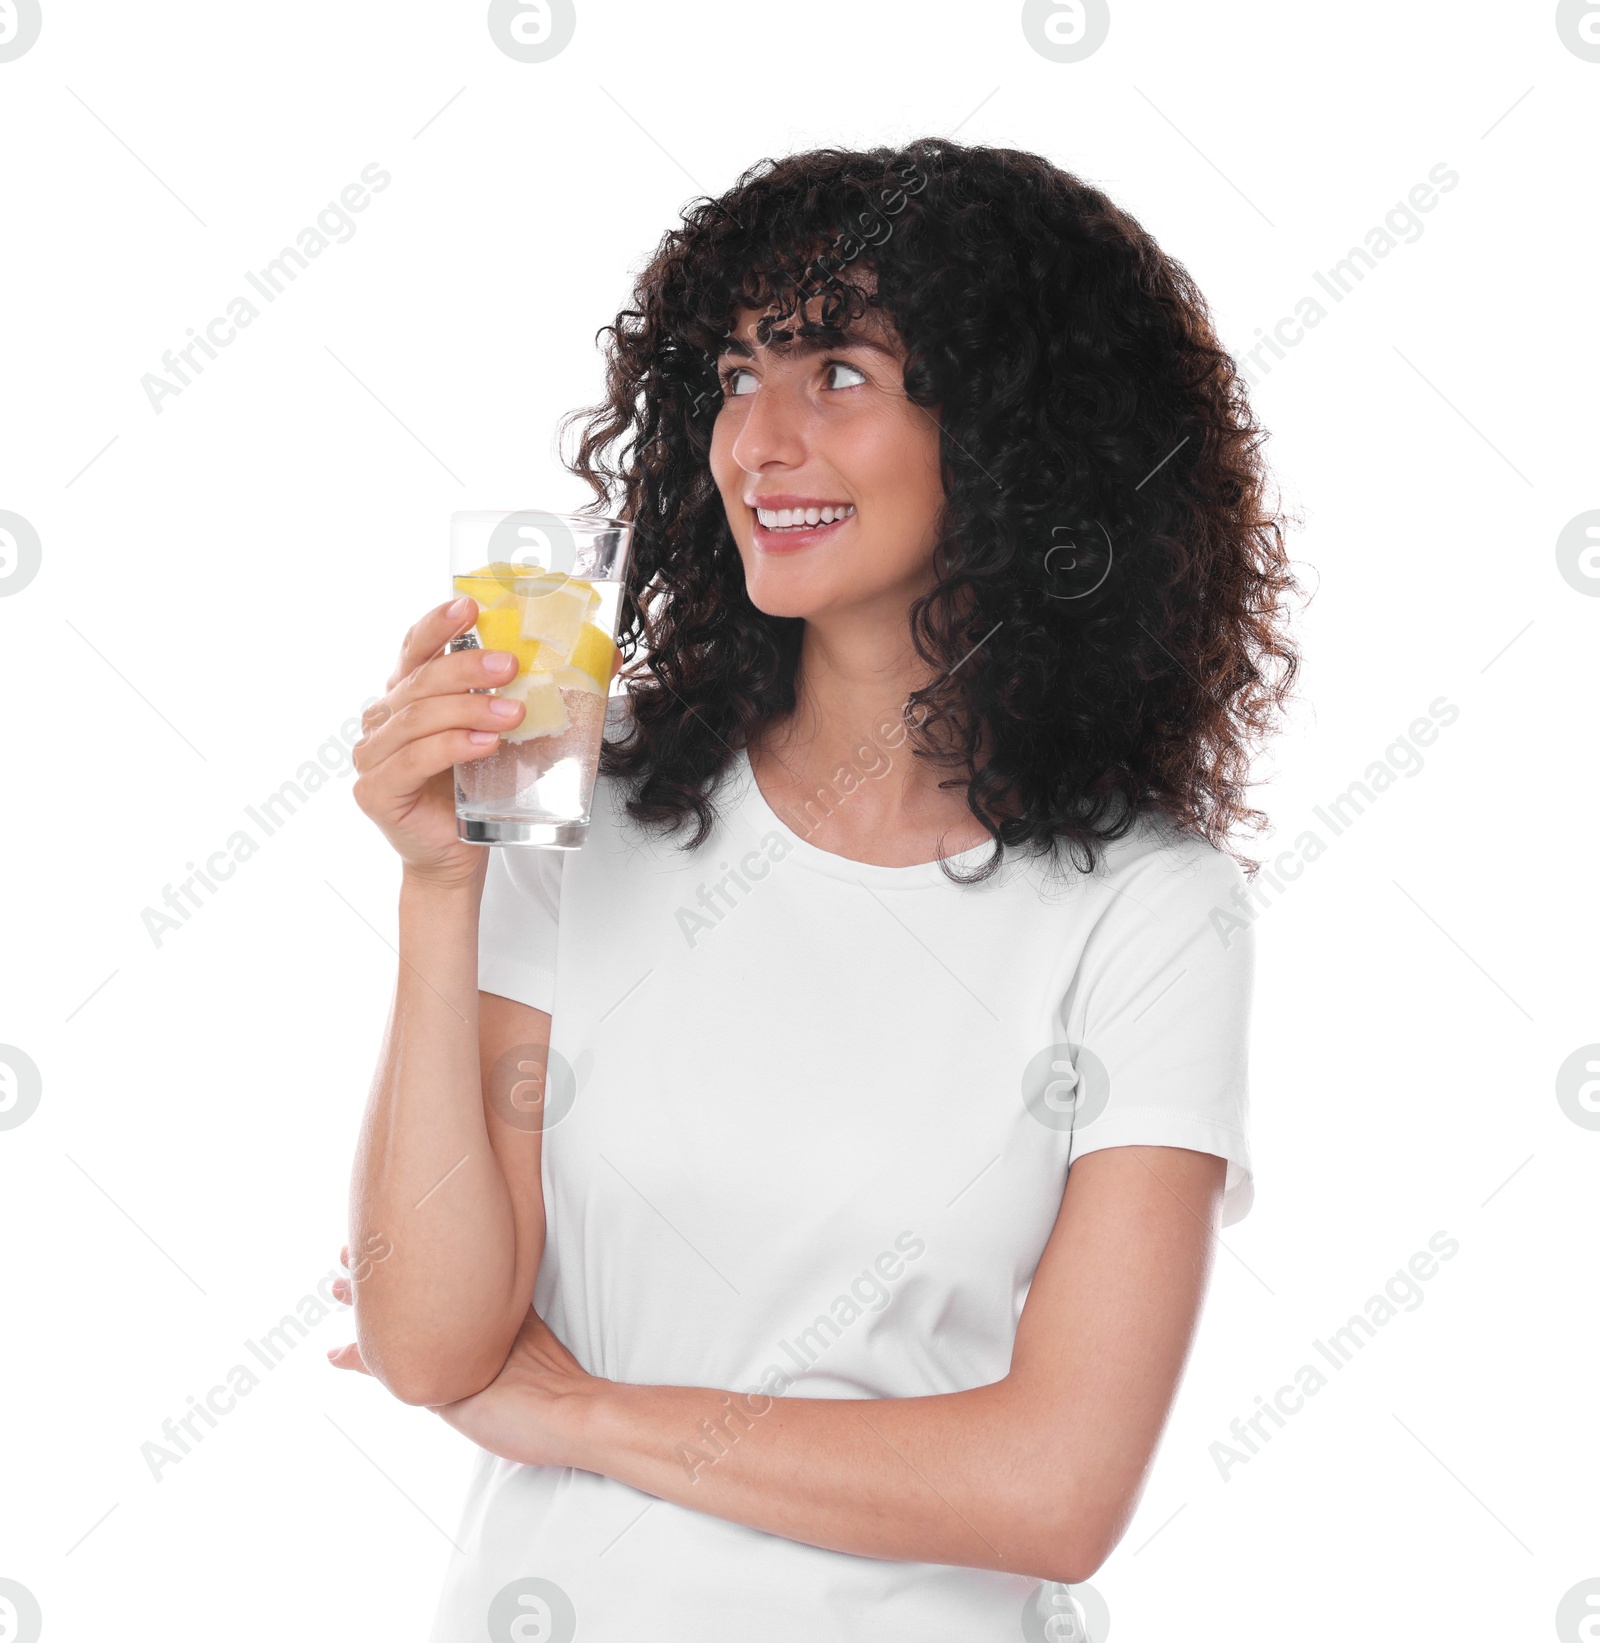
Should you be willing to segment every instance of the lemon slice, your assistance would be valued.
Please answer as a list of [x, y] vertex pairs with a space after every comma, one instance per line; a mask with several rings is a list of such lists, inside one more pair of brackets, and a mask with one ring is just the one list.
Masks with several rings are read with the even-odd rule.
[[568, 666], [568, 657], [558, 649], [541, 641], [522, 638], [520, 630], [520, 613], [514, 601], [508, 601], [505, 606], [482, 612], [475, 626], [483, 649], [510, 652], [517, 657], [519, 674], [536, 673], [551, 673]]
[[[572, 687], [597, 689], [600, 694], [608, 694], [613, 671], [616, 646], [605, 631], [592, 622], [584, 622], [581, 627], [570, 654], [570, 665], [564, 671], [580, 674], [588, 681], [588, 685]], [[560, 683], [568, 684], [563, 678]]]
[[551, 676], [559, 689], [574, 689], [593, 695], [599, 696], [607, 694], [588, 672], [570, 666], [559, 669]]
[[459, 595], [465, 594], [473, 598], [482, 610], [514, 607], [514, 600], [509, 590], [493, 579], [470, 577], [455, 577], [453, 581], [454, 591]]
[[521, 675], [509, 685], [500, 689], [496, 694], [509, 699], [522, 701], [527, 709], [524, 718], [515, 728], [502, 733], [504, 741], [517, 743], [536, 738], [557, 735], [565, 731], [569, 724], [566, 708], [554, 675], [549, 672], [530, 672]]
[[599, 595], [590, 583], [581, 579], [544, 576], [522, 579], [517, 588], [522, 610], [521, 636], [550, 644], [569, 656], [582, 628], [598, 607]]
[[483, 649], [514, 651], [518, 654], [520, 667], [525, 671], [531, 661], [534, 646], [522, 639], [520, 629], [520, 614], [514, 602], [508, 598], [502, 605], [481, 609], [475, 627]]
[[474, 598], [482, 609], [498, 608], [511, 604], [519, 568], [504, 561], [483, 566], [472, 572], [454, 577], [453, 581], [457, 594], [466, 594]]

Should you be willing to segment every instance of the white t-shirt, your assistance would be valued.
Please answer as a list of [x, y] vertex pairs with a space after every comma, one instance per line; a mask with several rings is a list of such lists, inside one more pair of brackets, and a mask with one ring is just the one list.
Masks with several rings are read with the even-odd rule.
[[[1070, 1161], [1105, 1146], [1161, 1143], [1227, 1158], [1224, 1225], [1240, 1220], [1252, 1202], [1245, 1068], [1253, 945], [1229, 895], [1245, 881], [1228, 855], [1146, 820], [1089, 876], [1012, 858], [983, 886], [951, 885], [936, 862], [899, 868], [858, 863], [808, 843], [769, 808], [740, 753], [719, 790], [723, 818], [698, 851], [651, 839], [625, 815], [620, 785], [600, 777], [589, 838], [578, 852], [496, 849], [491, 856], [480, 925], [480, 987], [553, 1014], [543, 1181], [548, 1233], [533, 1304], [586, 1370], [619, 1381], [838, 1398], [897, 1398], [978, 1388], [1007, 1374], [1017, 1321], [1059, 1209]], [[581, 1643], [818, 1643], [1014, 1639], [1038, 1581], [1007, 1573], [841, 1555], [703, 1514], [582, 1470], [522, 1466], [479, 1451], [431, 1643], [569, 1643], [573, 1622]]]

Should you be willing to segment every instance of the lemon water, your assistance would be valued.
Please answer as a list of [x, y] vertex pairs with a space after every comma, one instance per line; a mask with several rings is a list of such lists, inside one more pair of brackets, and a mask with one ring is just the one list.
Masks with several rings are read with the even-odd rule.
[[519, 664], [515, 678], [491, 693], [522, 702], [526, 710], [521, 723], [504, 732], [491, 755], [455, 765], [458, 830], [464, 839], [505, 842], [511, 829], [519, 841], [575, 848], [581, 844], [589, 815], [616, 649], [613, 639], [621, 584], [493, 563], [453, 579], [456, 592], [472, 597], [480, 608], [473, 632], [480, 648], [512, 653]]

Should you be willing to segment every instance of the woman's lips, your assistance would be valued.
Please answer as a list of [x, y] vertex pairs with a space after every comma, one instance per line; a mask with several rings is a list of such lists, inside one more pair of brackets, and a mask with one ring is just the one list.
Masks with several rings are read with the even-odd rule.
[[827, 524], [771, 530], [763, 526], [752, 508], [753, 541], [757, 549], [769, 553], [780, 553], [794, 551], [814, 545], [832, 534], [854, 522], [856, 515], [852, 514]]

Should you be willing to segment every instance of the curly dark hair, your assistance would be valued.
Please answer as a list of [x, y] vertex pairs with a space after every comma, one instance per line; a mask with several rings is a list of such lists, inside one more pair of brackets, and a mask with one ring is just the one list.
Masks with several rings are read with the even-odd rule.
[[915, 755], [961, 771], [969, 807], [997, 844], [967, 883], [990, 876], [1009, 846], [1093, 869], [1100, 849], [1149, 812], [1226, 850], [1236, 829], [1259, 832], [1267, 818], [1247, 804], [1251, 747], [1276, 729], [1299, 664], [1287, 631], [1286, 596], [1298, 589], [1284, 547], [1284, 515], [1267, 508], [1263, 434], [1193, 278], [1104, 193], [1031, 152], [923, 139], [899, 149], [819, 150], [755, 164], [719, 199], [694, 200], [636, 280], [631, 307], [607, 327], [605, 403], [568, 414], [582, 438], [567, 467], [636, 533], [619, 634], [632, 710], [629, 736], [604, 745], [601, 770], [626, 781], [632, 819], [667, 835], [697, 819], [687, 850], [704, 843], [717, 816], [709, 795], [735, 752], [792, 711], [803, 618], [766, 615], [747, 597], [742, 562], [708, 460], [721, 399], [714, 363], [742, 308], [762, 313], [760, 342], [793, 334], [771, 327], [794, 312], [801, 332], [842, 329], [871, 302], [891, 320], [905, 348], [904, 387], [911, 402], [938, 411], [944, 503], [932, 565], [937, 585], [910, 607], [912, 641], [936, 677], [906, 705]]

